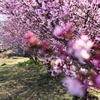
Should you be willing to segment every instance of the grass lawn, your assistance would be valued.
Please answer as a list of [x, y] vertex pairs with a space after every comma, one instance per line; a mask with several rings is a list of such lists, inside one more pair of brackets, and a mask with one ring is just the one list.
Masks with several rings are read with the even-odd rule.
[[[29, 58], [17, 57], [13, 56], [15, 57], [8, 58], [6, 55], [10, 53], [12, 51], [8, 51], [6, 52], [2, 52], [4, 53], [0, 54], [0, 100], [73, 100], [71, 95], [67, 94], [66, 88], [62, 86], [62, 85], [61, 81], [63, 76], [61, 75], [60, 75], [56, 78], [57, 77], [53, 77], [46, 72], [45, 67], [41, 64], [37, 64], [37, 65], [32, 62], [34, 61], [27, 59]], [[97, 96], [99, 99], [97, 99], [90, 97], [91, 98], [87, 100], [100, 100], [100, 95], [100, 91], [94, 91], [93, 88], [91, 94]], [[77, 98], [76, 100], [78, 100]]]
[[[25, 61], [23, 62], [19, 62], [19, 61], [17, 58], [16, 61], [18, 63], [7, 63], [10, 61], [0, 64], [0, 100], [72, 100], [72, 97], [66, 93], [66, 89], [62, 86], [61, 82], [62, 76], [60, 76], [57, 78], [53, 77], [50, 75], [46, 73], [45, 68], [42, 64], [35, 65], [31, 60], [25, 59]], [[9, 58], [8, 60], [10, 60]], [[12, 59], [11, 61], [13, 61]], [[15, 62], [15, 59], [14, 60]]]

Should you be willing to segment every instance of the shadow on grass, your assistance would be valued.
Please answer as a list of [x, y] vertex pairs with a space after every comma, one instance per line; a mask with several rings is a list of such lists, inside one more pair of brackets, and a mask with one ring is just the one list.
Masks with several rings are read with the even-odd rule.
[[30, 60], [23, 63], [19, 63], [16, 65], [12, 65], [14, 66], [10, 67], [6, 65], [0, 71], [0, 100], [72, 100], [72, 97], [70, 95], [66, 94], [66, 90], [61, 84], [62, 75], [59, 75], [58, 78], [53, 77], [50, 75], [46, 73], [45, 68], [42, 64], [38, 64], [36, 65], [31, 61]]

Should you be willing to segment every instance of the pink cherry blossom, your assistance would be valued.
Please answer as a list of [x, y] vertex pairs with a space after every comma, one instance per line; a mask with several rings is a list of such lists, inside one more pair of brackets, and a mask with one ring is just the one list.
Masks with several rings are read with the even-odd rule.
[[60, 26], [56, 26], [53, 32], [54, 35], [59, 37], [60, 36], [64, 35], [63, 34], [63, 28]]
[[65, 78], [64, 78], [62, 82], [63, 83], [63, 87], [64, 86], [68, 89], [68, 93], [72, 94], [73, 95], [80, 96], [78, 97], [83, 97], [85, 93], [84, 85], [78, 80], [74, 78], [67, 77]]
[[87, 36], [83, 35], [79, 38], [81, 39], [79, 39], [74, 42], [69, 42], [69, 44], [68, 53], [71, 54], [73, 53], [76, 58], [78, 58], [78, 59], [82, 64], [84, 61], [84, 59], [89, 59], [90, 57], [90, 56], [89, 52], [92, 46], [93, 46], [93, 42], [90, 40], [89, 39]]
[[97, 89], [100, 89], [100, 75], [94, 75], [93, 79], [94, 85]]
[[23, 36], [27, 39], [31, 39], [29, 38], [33, 37], [33, 33], [30, 31], [29, 31]]

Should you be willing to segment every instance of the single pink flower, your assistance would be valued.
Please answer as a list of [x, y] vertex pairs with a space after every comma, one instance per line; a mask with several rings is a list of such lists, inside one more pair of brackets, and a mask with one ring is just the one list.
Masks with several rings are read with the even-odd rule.
[[56, 26], [53, 32], [54, 35], [59, 37], [60, 36], [64, 35], [63, 34], [63, 28], [60, 26]]
[[75, 95], [81, 97], [83, 97], [85, 93], [85, 89], [83, 84], [77, 79], [75, 78], [67, 77], [64, 79], [63, 79], [62, 83], [63, 81], [63, 86], [67, 87], [68, 94], [69, 92], [71, 95]]
[[97, 87], [95, 88], [100, 89], [100, 75], [94, 75], [93, 78], [94, 87]]
[[27, 31], [29, 32], [25, 33], [24, 37], [27, 39], [31, 39], [29, 38], [33, 37], [33, 33], [31, 31]]

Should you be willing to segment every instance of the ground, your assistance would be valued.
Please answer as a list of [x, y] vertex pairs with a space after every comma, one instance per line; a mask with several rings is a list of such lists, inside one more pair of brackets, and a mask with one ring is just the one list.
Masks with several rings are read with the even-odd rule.
[[46, 72], [45, 67], [41, 64], [34, 65], [33, 61], [32, 61], [27, 58], [14, 56], [10, 57], [10, 59], [7, 55], [12, 52], [10, 50], [2, 53], [0, 53], [0, 100], [72, 100], [72, 96], [66, 93], [66, 89], [61, 85], [61, 77], [63, 76], [59, 76], [59, 78], [57, 78], [53, 77]]
[[[32, 60], [29, 60], [29, 58], [14, 56], [8, 56], [11, 52], [11, 50], [9, 50], [0, 53], [0, 100], [73, 100], [71, 95], [67, 94], [66, 88], [62, 86], [62, 85], [61, 81], [63, 76], [61, 75], [57, 77], [53, 77], [46, 72], [45, 67], [42, 63], [36, 64], [34, 64]], [[91, 88], [91, 92], [92, 96], [90, 96], [88, 100], [100, 100], [100, 91], [95, 90]], [[93, 95], [94, 95], [99, 98], [98, 99], [94, 98]]]

